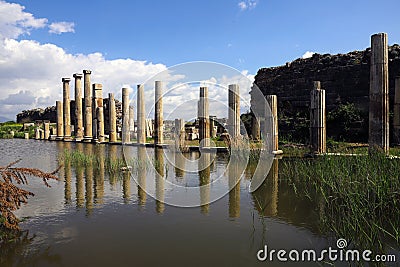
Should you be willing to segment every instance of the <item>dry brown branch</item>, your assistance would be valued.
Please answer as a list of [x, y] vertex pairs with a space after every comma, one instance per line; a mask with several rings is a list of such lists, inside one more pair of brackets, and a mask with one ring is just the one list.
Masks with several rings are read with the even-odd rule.
[[0, 227], [4, 227], [13, 230], [19, 230], [18, 222], [19, 223], [18, 218], [14, 215], [13, 211], [19, 209], [22, 203], [27, 203], [28, 196], [35, 196], [32, 192], [22, 189], [14, 184], [28, 184], [28, 180], [27, 177], [34, 177], [41, 178], [46, 186], [50, 187], [48, 180], [59, 180], [55, 175], [59, 170], [61, 166], [51, 173], [44, 172], [38, 169], [32, 168], [12, 167], [21, 160], [16, 161], [11, 163], [4, 167], [0, 167]]

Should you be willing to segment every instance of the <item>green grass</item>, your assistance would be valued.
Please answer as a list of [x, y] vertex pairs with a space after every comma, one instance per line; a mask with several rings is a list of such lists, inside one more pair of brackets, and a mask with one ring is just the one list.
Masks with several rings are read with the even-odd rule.
[[355, 156], [351, 157], [333, 156], [322, 156], [312, 160], [308, 159], [284, 160], [280, 166], [280, 176], [288, 180], [295, 193], [308, 198], [313, 201], [318, 201], [320, 217], [319, 226], [322, 233], [333, 235], [337, 238], [346, 238], [360, 248], [381, 251], [385, 250], [385, 244], [393, 244], [398, 248], [400, 244], [400, 159], [389, 159], [380, 153], [369, 156]]

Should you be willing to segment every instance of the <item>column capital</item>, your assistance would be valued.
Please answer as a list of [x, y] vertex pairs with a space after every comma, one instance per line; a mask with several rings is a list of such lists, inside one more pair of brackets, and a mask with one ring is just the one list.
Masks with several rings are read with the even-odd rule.
[[79, 73], [75, 73], [74, 75], [73, 73], [73, 77], [76, 79], [81, 79], [83, 75]]
[[91, 74], [92, 71], [90, 70], [83, 70], [83, 73], [86, 74]]
[[62, 82], [64, 83], [68, 83], [72, 80], [69, 78], [62, 78]]

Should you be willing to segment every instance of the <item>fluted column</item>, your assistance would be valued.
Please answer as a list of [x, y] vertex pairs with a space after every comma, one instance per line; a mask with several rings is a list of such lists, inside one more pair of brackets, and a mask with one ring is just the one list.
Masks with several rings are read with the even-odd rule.
[[81, 84], [82, 74], [75, 73], [73, 76], [75, 80], [75, 140], [80, 142], [83, 138], [83, 124], [82, 103], [82, 86]]
[[142, 85], [137, 85], [137, 109], [138, 107], [137, 114], [137, 143], [141, 144], [145, 144], [146, 142], [146, 135], [145, 130], [146, 128], [145, 123], [146, 125], [145, 113], [144, 92], [144, 86]]
[[70, 108], [70, 88], [69, 83], [71, 79], [69, 78], [62, 78], [63, 86], [63, 112], [64, 132], [64, 140], [66, 141], [70, 141], [71, 139], [71, 127]]
[[114, 94], [113, 93], [109, 93], [109, 142], [116, 142], [117, 140], [117, 136], [116, 117], [116, 111]]
[[154, 144], [156, 145], [161, 144], [164, 142], [163, 137], [163, 104], [162, 100], [163, 96], [163, 85], [161, 81], [155, 81], [155, 112], [154, 133]]
[[369, 151], [381, 151], [387, 154], [389, 153], [389, 99], [388, 94], [389, 84], [388, 61], [388, 40], [386, 32], [372, 35], [371, 40], [371, 53], [370, 76], [370, 90], [369, 97], [370, 101], [369, 106]]
[[92, 91], [90, 77], [91, 71], [89, 70], [83, 70], [84, 76], [84, 101], [85, 105], [84, 126], [84, 139], [87, 143], [91, 141], [93, 136], [92, 133]]

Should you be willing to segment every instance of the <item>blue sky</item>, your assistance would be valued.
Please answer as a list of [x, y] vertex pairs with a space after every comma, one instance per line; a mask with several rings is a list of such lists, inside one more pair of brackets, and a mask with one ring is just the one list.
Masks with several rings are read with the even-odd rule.
[[26, 7], [25, 11], [32, 13], [38, 18], [46, 18], [50, 21], [69, 21], [75, 24], [75, 33], [59, 35], [51, 35], [44, 29], [31, 32], [30, 38], [43, 43], [50, 42], [62, 47], [71, 54], [101, 52], [107, 59], [130, 58], [164, 64], [169, 66], [184, 62], [196, 60], [206, 60], [220, 62], [239, 69], [245, 69], [254, 74], [260, 67], [281, 65], [302, 56], [306, 51], [336, 53], [343, 53], [368, 47], [371, 34], [383, 31], [389, 33], [389, 43], [400, 42], [400, 25], [399, 14], [400, 2], [396, 0], [370, 1], [349, 0], [321, 1], [308, 0], [302, 1], [287, 1], [271, 0], [243, 1], [248, 7], [250, 2], [256, 5], [242, 9], [237, 0], [217, 1], [180, 1], [176, 0], [170, 1], [157, 0], [137, 1], [118, 0], [110, 1], [51, 1], [47, 0], [35, 1], [16, 1]]
[[[177, 64], [193, 61], [212, 61], [234, 67], [251, 80], [259, 68], [282, 65], [312, 52], [337, 54], [370, 47], [370, 35], [380, 32], [388, 32], [389, 44], [400, 43], [400, 2], [396, 0], [366, 1], [352, 0], [318, 1], [314, 0], [294, 1], [265, 0], [187, 1], [160, 1], [152, 0], [140, 1], [116, 0], [112, 1], [42, 0], [38, 1], [20, 0], [0, 0], [0, 117], [14, 118], [21, 110], [54, 105], [55, 101], [61, 99], [61, 77], [72, 77], [73, 73], [88, 69], [93, 70], [92, 81], [102, 83], [105, 93], [114, 92], [119, 99], [122, 86], [130, 88], [135, 93], [136, 84], [140, 83], [159, 72]], [[244, 89], [243, 97], [248, 99], [248, 90]]]

